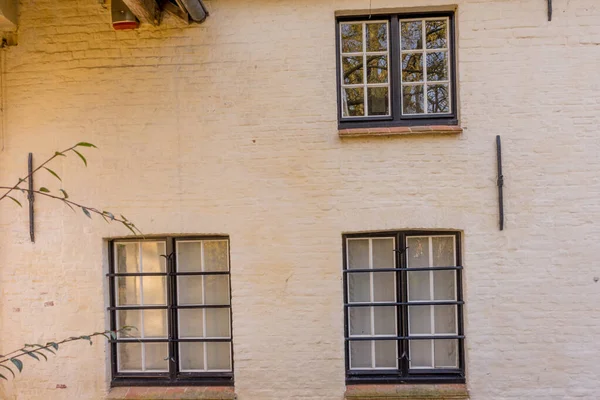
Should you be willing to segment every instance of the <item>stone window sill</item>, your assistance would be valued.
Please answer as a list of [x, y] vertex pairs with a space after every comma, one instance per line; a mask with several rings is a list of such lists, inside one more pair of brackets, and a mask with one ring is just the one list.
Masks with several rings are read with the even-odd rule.
[[343, 129], [339, 129], [338, 133], [341, 138], [365, 137], [378, 136], [397, 136], [412, 135], [435, 134], [461, 134], [463, 130], [460, 126], [450, 125], [432, 125], [430, 126], [393, 127], [375, 128], [363, 128]]
[[462, 384], [405, 385], [383, 385], [365, 384], [363, 385], [348, 385], [345, 394], [345, 400], [468, 400], [469, 396], [466, 385]]
[[116, 387], [111, 389], [105, 400], [135, 399], [136, 400], [178, 400], [182, 399], [191, 400], [235, 400], [236, 396], [233, 387]]

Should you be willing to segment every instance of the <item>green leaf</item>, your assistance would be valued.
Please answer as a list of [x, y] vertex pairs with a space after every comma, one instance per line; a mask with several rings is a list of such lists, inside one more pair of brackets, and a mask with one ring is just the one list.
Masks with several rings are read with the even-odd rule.
[[107, 211], [103, 211], [103, 214], [107, 215], [110, 219], [114, 221], [115, 218], [113, 214]]
[[81, 159], [84, 163], [87, 168], [87, 161], [85, 157], [79, 152], [73, 149], [73, 153], [74, 151]]
[[67, 156], [63, 153], [57, 151], [56, 153], [55, 151], [55, 156], [61, 156], [65, 157]]
[[50, 193], [50, 190], [45, 187], [42, 187], [38, 190], [41, 192], [46, 193]]
[[4, 379], [8, 381], [8, 380], [4, 375], [0, 374], [0, 378]]
[[21, 207], [22, 207], [22, 204], [17, 200], [13, 197], [11, 196], [6, 196], [12, 200]]
[[58, 350], [59, 347], [57, 343], [53, 342], [49, 342], [46, 344], [51, 346], [56, 350]]
[[65, 201], [64, 203], [68, 206], [70, 207], [73, 212], [76, 212], [74, 208], [67, 202]]
[[64, 197], [64, 199], [68, 199], [69, 197], [66, 191], [62, 189], [59, 189], [60, 193], [61, 191]]
[[39, 351], [34, 351], [34, 353], [41, 356], [47, 361], [48, 359], [46, 355]]
[[129, 229], [135, 236], [136, 234], [136, 233], [132, 227], [129, 225], [131, 224], [125, 223], [122, 224]]
[[46, 167], [43, 168], [45, 169], [54, 176], [60, 181], [62, 182], [62, 180], [57, 173], [50, 169]]
[[112, 340], [116, 340], [117, 339], [117, 335], [114, 331], [110, 331], [110, 335], [112, 339]]
[[98, 148], [95, 145], [87, 142], [79, 142], [75, 147], [81, 146], [82, 147], [87, 147]]
[[11, 358], [10, 361], [16, 366], [20, 373], [21, 372], [22, 372], [23, 367], [23, 363], [18, 359], [14, 358]]
[[14, 379], [16, 377], [14, 373], [11, 368], [8, 367], [2, 364], [0, 364], [0, 367], [7, 369], [12, 375]]
[[89, 218], [91, 218], [91, 215], [87, 208], [83, 207], [82, 206], [82, 210], [85, 215]]
[[24, 353], [35, 359], [38, 361], [40, 361], [40, 359], [33, 353], [35, 352], [28, 352]]
[[120, 213], [120, 218], [121, 216], [122, 220], [127, 221], [127, 218], [125, 217], [121, 214]]

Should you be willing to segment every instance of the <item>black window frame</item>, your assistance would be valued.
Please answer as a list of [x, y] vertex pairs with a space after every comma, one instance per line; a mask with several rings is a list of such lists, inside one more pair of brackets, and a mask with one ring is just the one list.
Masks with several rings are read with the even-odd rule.
[[[451, 11], [444, 12], [386, 14], [373, 14], [369, 16], [341, 16], [336, 18], [336, 31], [335, 35], [336, 43], [336, 77], [338, 129], [370, 128], [401, 127], [436, 125], [458, 125], [457, 65], [455, 23], [455, 13]], [[451, 113], [443, 114], [402, 115], [402, 97], [400, 47], [400, 20], [404, 19], [433, 18], [449, 18], [449, 45], [448, 49], [450, 70], [451, 101], [452, 106]], [[388, 41], [389, 55], [390, 109], [390, 116], [343, 117], [342, 113], [341, 62], [340, 23], [347, 22], [361, 22], [370, 20], [387, 20], [389, 25], [389, 34]]]
[[[234, 365], [233, 332], [231, 298], [231, 284], [230, 241], [228, 236], [158, 236], [145, 238], [119, 238], [111, 239], [108, 243], [109, 271], [106, 275], [109, 282], [109, 315], [110, 329], [114, 331], [120, 328], [117, 324], [117, 310], [138, 309], [136, 306], [116, 306], [115, 278], [121, 276], [165, 276], [167, 289], [167, 306], [144, 306], [143, 309], [167, 309], [167, 339], [140, 339], [139, 342], [153, 342], [168, 343], [169, 359], [169, 372], [118, 372], [117, 343], [132, 342], [122, 339], [110, 340], [111, 387], [128, 386], [234, 386]], [[176, 242], [186, 240], [227, 240], [228, 271], [196, 272], [176, 272]], [[146, 241], [164, 241], [166, 248], [166, 273], [115, 273], [115, 243], [132, 242], [143, 242]], [[197, 309], [215, 308], [229, 308], [230, 334], [229, 339], [178, 339], [178, 309]], [[230, 342], [231, 372], [179, 372], [179, 360], [178, 343], [185, 342]], [[177, 305], [177, 276], [198, 276], [215, 275], [227, 275], [229, 287], [229, 305]]]
[[[342, 235], [343, 263], [344, 336], [346, 384], [401, 384], [405, 383], [416, 384], [459, 384], [466, 383], [464, 351], [465, 347], [462, 275], [461, 233], [456, 231], [403, 230], [405, 231], [386, 231], [362, 233], [348, 233]], [[406, 238], [413, 236], [434, 236], [437, 235], [455, 235], [456, 266], [440, 267], [433, 267], [433, 270], [456, 270], [456, 301], [443, 301], [443, 305], [457, 305], [457, 335], [444, 335], [443, 339], [458, 339], [458, 369], [428, 369], [410, 370], [409, 365], [409, 340], [419, 340], [410, 338], [408, 327], [408, 310], [407, 285], [408, 277]], [[349, 347], [350, 339], [348, 312], [350, 305], [348, 295], [348, 276], [349, 272], [347, 254], [347, 239], [356, 238], [375, 238], [378, 237], [395, 237], [396, 266], [392, 269], [377, 269], [382, 272], [393, 270], [396, 274], [396, 303], [372, 303], [380, 306], [385, 305], [395, 305], [397, 309], [397, 328], [398, 336], [392, 338], [398, 341], [397, 351], [398, 369], [350, 369], [350, 352]], [[390, 340], [391, 337], [373, 337], [362, 340]], [[419, 301], [418, 304], [426, 305], [433, 302], [425, 302]], [[411, 271], [419, 271], [419, 268], [410, 268]], [[420, 336], [422, 340], [428, 337]], [[428, 268], [422, 270], [432, 270]]]

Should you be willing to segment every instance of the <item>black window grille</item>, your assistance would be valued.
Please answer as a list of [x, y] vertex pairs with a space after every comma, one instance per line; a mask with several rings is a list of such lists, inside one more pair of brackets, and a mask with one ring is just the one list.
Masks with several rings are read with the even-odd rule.
[[230, 280], [229, 253], [229, 241], [227, 237], [165, 237], [141, 240], [114, 240], [110, 242], [109, 254], [110, 326], [113, 331], [125, 326], [133, 326], [137, 329], [119, 335], [111, 343], [112, 386], [133, 385], [233, 385], [233, 373]]
[[348, 234], [343, 236], [344, 266], [345, 342], [347, 383], [400, 383], [407, 382], [420, 383], [461, 383], [465, 382], [464, 367], [463, 305], [461, 279], [460, 233], [454, 232], [440, 232], [402, 231], [364, 234]]

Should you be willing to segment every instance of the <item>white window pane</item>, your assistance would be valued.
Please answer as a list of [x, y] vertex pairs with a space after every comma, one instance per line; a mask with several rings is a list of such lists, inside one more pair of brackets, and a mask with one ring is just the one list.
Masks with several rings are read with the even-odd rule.
[[342, 57], [342, 62], [343, 84], [364, 84], [363, 56], [348, 56], [346, 57]]
[[341, 38], [342, 43], [341, 46], [343, 53], [356, 52], [363, 52], [363, 36], [362, 23], [344, 23], [340, 24]]
[[230, 343], [222, 342], [217, 342], [213, 343], [206, 343], [207, 361], [207, 370], [231, 370], [231, 356]]
[[402, 55], [402, 82], [420, 82], [424, 81], [423, 55], [420, 53], [408, 53]]
[[[387, 55], [371, 55], [367, 57], [367, 84], [379, 84], [388, 83], [388, 59]], [[385, 89], [387, 98], [387, 86], [380, 89]], [[346, 82], [349, 83], [363, 83], [362, 82]], [[370, 111], [369, 112], [370, 116], [371, 115], [375, 114]], [[389, 113], [386, 110], [385, 114]], [[361, 61], [362, 63], [362, 57], [360, 57]], [[371, 103], [371, 100], [368, 101]]]
[[384, 239], [373, 239], [372, 243], [373, 249], [373, 268], [395, 268], [395, 259], [394, 244], [394, 240], [390, 238]]
[[430, 271], [417, 271], [413, 272], [408, 272], [408, 301], [424, 301], [431, 300], [430, 295], [431, 290], [430, 285]]
[[375, 349], [375, 367], [380, 368], [397, 368], [397, 341], [374, 341]]
[[372, 368], [372, 341], [349, 341], [350, 355], [350, 368], [356, 369], [363, 368]]
[[445, 50], [441, 52], [428, 52], [426, 56], [427, 70], [427, 81], [431, 82], [434, 81], [444, 81], [448, 80], [448, 54]]
[[435, 328], [435, 333], [440, 334], [456, 334], [456, 306], [452, 305], [442, 305], [438, 306], [434, 306]]
[[142, 311], [138, 310], [118, 310], [117, 313], [117, 330], [125, 326], [132, 326], [137, 329], [132, 329], [126, 332], [118, 332], [118, 337], [121, 338], [141, 337], [142, 331], [142, 325], [141, 321], [142, 315]]
[[371, 274], [373, 279], [373, 295], [374, 301], [379, 302], [394, 302], [396, 298], [395, 283], [395, 272], [378, 272]]
[[371, 307], [350, 307], [349, 310], [349, 327], [350, 335], [372, 335], [371, 326]]
[[116, 277], [117, 295], [117, 305], [141, 305], [141, 277], [129, 276], [127, 277]]
[[179, 345], [179, 352], [180, 370], [184, 372], [192, 370], [204, 370], [205, 367], [204, 362], [204, 343], [186, 342], [180, 342]]
[[177, 255], [177, 272], [198, 272], [202, 270], [202, 241], [176, 241]]
[[409, 335], [418, 334], [432, 334], [431, 317], [431, 306], [409, 306]]
[[371, 302], [370, 292], [371, 288], [370, 283], [370, 273], [349, 273], [347, 276], [349, 289], [348, 292], [349, 302]]
[[449, 88], [448, 84], [435, 84], [437, 85], [429, 84], [427, 91], [427, 112], [431, 114], [440, 113], [446, 113], [450, 112]]
[[431, 340], [411, 340], [409, 345], [409, 349], [410, 367], [413, 368], [426, 367], [430, 368], [434, 366], [432, 366], [432, 345]]
[[226, 275], [208, 275], [204, 277], [205, 304], [216, 305], [229, 305], [230, 300], [229, 289], [229, 277]]
[[434, 344], [435, 360], [435, 368], [454, 368], [458, 367], [458, 340], [436, 340]]
[[168, 343], [144, 343], [145, 359], [145, 371], [168, 371]]
[[120, 372], [133, 371], [138, 371], [142, 370], [142, 343], [117, 343], [118, 361], [118, 369]]
[[143, 333], [145, 338], [167, 338], [167, 310], [143, 310]]
[[204, 337], [204, 320], [203, 309], [178, 309], [179, 334], [179, 338], [183, 338]]
[[139, 247], [139, 242], [128, 242], [126, 243], [116, 243], [116, 273], [140, 273]]
[[213, 309], [205, 309], [206, 327], [206, 333], [207, 337], [218, 338], [230, 338], [230, 310], [226, 308], [215, 308]]
[[402, 98], [403, 114], [420, 114], [424, 113], [424, 85], [407, 85], [402, 87]]
[[228, 242], [225, 240], [209, 240], [204, 242], [204, 271], [228, 271]]
[[203, 276], [179, 276], [177, 279], [178, 291], [178, 295], [179, 305], [196, 305], [204, 303], [203, 296]]
[[374, 317], [374, 326], [375, 330], [374, 334], [379, 335], [396, 335], [396, 330], [397, 326], [396, 319], [396, 307], [389, 307], [373, 307]]
[[429, 20], [425, 22], [426, 32], [426, 44], [428, 49], [447, 48], [447, 20]]
[[432, 239], [432, 251], [433, 255], [432, 266], [439, 267], [456, 266], [455, 257], [455, 252], [454, 237], [437, 237], [433, 236]]
[[163, 276], [147, 276], [142, 278], [143, 280], [143, 292], [144, 296], [143, 300], [143, 304], [148, 305], [166, 305], [166, 278]]
[[366, 269], [370, 268], [369, 257], [369, 239], [351, 239], [347, 241], [348, 257], [348, 269]]
[[434, 300], [456, 300], [456, 288], [455, 284], [456, 280], [456, 271], [433, 271], [434, 285]]
[[406, 239], [408, 248], [407, 253], [407, 258], [408, 268], [417, 268], [430, 267], [429, 254], [429, 237], [410, 237]]
[[401, 33], [401, 46], [402, 50], [414, 50], [423, 48], [422, 31], [422, 21], [410, 21], [406, 22], [401, 22], [400, 35]]
[[161, 256], [166, 255], [166, 250], [164, 242], [142, 242], [142, 272], [147, 273], [151, 273], [166, 272], [166, 258]]
[[384, 22], [380, 23], [366, 23], [366, 39], [367, 37], [366, 50], [367, 52], [382, 51], [386, 51], [388, 46], [388, 39], [387, 35], [388, 31], [387, 27], [387, 23]]

